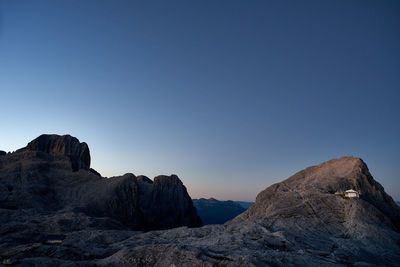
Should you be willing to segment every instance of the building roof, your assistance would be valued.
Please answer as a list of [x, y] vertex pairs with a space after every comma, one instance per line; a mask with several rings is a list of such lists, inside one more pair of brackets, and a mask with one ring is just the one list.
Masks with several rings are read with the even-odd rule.
[[344, 191], [347, 193], [356, 193], [358, 192], [352, 189]]

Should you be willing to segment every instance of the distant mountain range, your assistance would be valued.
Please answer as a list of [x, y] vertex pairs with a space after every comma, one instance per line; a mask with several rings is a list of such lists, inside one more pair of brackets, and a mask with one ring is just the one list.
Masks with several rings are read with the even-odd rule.
[[233, 201], [235, 202], [242, 206], [243, 208], [247, 209], [253, 205], [254, 205], [254, 202], [250, 202], [238, 201]]
[[201, 219], [204, 224], [222, 224], [232, 219], [243, 212], [254, 203], [252, 202], [231, 201], [231, 200], [226, 201], [222, 201], [211, 198], [208, 199], [203, 198], [199, 199], [193, 199], [193, 203], [196, 208], [197, 212]]

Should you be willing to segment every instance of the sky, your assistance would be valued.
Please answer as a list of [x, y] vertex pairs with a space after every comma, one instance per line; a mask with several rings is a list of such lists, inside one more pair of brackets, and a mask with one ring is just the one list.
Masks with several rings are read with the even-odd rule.
[[300, 170], [333, 158], [349, 155], [363, 158], [373, 176], [396, 201], [400, 198], [400, 1], [237, 1], [233, 0], [171, 1], [60, 1], [0, 0], [0, 150], [14, 151], [43, 133], [70, 134], [89, 144], [93, 168], [108, 177], [130, 173], [152, 177], [162, 174], [178, 174], [193, 199], [199, 197], [253, 201], [258, 193], [270, 185], [283, 180]]

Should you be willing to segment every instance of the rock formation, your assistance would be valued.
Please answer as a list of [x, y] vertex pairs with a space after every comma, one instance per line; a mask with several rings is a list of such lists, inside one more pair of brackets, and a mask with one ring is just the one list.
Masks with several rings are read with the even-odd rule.
[[[373, 264], [384, 265], [392, 263], [393, 259], [400, 261], [399, 246], [400, 209], [380, 184], [373, 179], [365, 163], [360, 158], [344, 157], [325, 162], [319, 165], [307, 168], [299, 172], [282, 182], [273, 185], [258, 194], [255, 204], [245, 212], [234, 219], [231, 223], [242, 223], [255, 222], [271, 231], [284, 232], [289, 244], [295, 244], [297, 248], [306, 249], [328, 255], [334, 260], [338, 256], [342, 263], [362, 262], [366, 261]], [[352, 188], [360, 193], [360, 198], [349, 199], [344, 197], [340, 193]]]
[[207, 199], [202, 198], [200, 199], [193, 199], [193, 203], [197, 211], [197, 213], [200, 217], [204, 225], [209, 224], [222, 224], [232, 219], [243, 212], [247, 210], [240, 205], [232, 201], [220, 201], [213, 198]]
[[[357, 205], [358, 210], [366, 208], [375, 210], [357, 219], [361, 221], [365, 221], [371, 217], [378, 217], [382, 218], [382, 223], [386, 224], [390, 227], [400, 231], [400, 210], [395, 204], [392, 198], [386, 194], [382, 186], [373, 179], [365, 163], [360, 158], [346, 157], [342, 158], [330, 160], [317, 166], [310, 167], [297, 173], [283, 182], [275, 184], [260, 193], [257, 197], [255, 205], [250, 208], [247, 212], [237, 218], [238, 221], [248, 218], [255, 219], [260, 219], [266, 222], [271, 222], [275, 223], [282, 218], [291, 218], [292, 215], [306, 220], [308, 226], [310, 222], [309, 218], [318, 218], [318, 222], [332, 225], [333, 223], [347, 219], [350, 212], [348, 204], [352, 206]], [[361, 201], [350, 202], [339, 194], [334, 194], [343, 192], [349, 189], [353, 189], [361, 193]], [[355, 214], [360, 217], [363, 214]], [[377, 213], [383, 216], [377, 216]]]
[[29, 143], [25, 148], [19, 150], [19, 152], [24, 151], [38, 151], [45, 152], [52, 155], [59, 155], [68, 156], [71, 161], [73, 170], [76, 171], [81, 168], [90, 168], [90, 153], [88, 145], [85, 143], [80, 143], [78, 139], [69, 135], [65, 135], [61, 136], [55, 134], [51, 135], [43, 134]]
[[[34, 214], [38, 213], [52, 214], [77, 213], [88, 216], [88, 220], [107, 220], [118, 228], [141, 230], [164, 229], [180, 226], [200, 226], [201, 222], [198, 217], [185, 187], [176, 175], [156, 177], [154, 183], [149, 179], [144, 183], [142, 178], [137, 179], [134, 174], [127, 174], [118, 177], [104, 178], [89, 169], [90, 163], [89, 147], [72, 136], [42, 135], [28, 144], [26, 148], [21, 149], [14, 153], [2, 156], [0, 160], [0, 208], [17, 213], [22, 210], [29, 210]], [[57, 226], [57, 231], [70, 231], [69, 224], [63, 219], [63, 223]], [[85, 222], [81, 225], [74, 225], [75, 229], [88, 227]], [[71, 163], [78, 163], [79, 168], [71, 170]], [[97, 223], [92, 223], [95, 228]]]
[[[399, 227], [400, 209], [386, 193], [381, 185], [373, 179], [362, 159], [346, 157], [329, 161], [306, 169], [279, 183], [270, 186], [257, 196], [256, 203], [245, 212], [223, 225], [208, 225], [198, 228], [181, 227], [167, 230], [147, 231], [131, 231], [135, 229], [152, 230], [182, 225], [194, 226], [200, 223], [185, 188], [176, 175], [156, 177], [153, 181], [144, 176], [136, 177], [132, 174], [105, 179], [84, 168], [72, 173], [70, 159], [65, 155], [54, 155], [41, 151], [25, 150], [0, 156], [0, 260], [6, 263], [16, 263], [24, 266], [37, 265], [58, 266], [62, 265], [93, 266], [303, 266], [347, 265], [356, 266], [400, 266], [400, 238]], [[340, 193], [349, 189], [354, 189], [361, 193], [359, 198], [346, 198]]]

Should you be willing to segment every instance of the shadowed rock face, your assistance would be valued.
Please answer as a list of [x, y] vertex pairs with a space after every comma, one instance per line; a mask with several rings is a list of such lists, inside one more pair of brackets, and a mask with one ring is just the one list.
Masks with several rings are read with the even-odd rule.
[[80, 143], [78, 139], [69, 135], [49, 135], [45, 134], [40, 136], [32, 141], [24, 148], [20, 150], [33, 151], [38, 151], [45, 152], [52, 155], [61, 155], [68, 156], [71, 160], [73, 170], [76, 171], [81, 168], [89, 168], [91, 159], [88, 145], [85, 143]]
[[[176, 175], [156, 177], [154, 183], [149, 178], [142, 176], [138, 179], [132, 174], [109, 178], [103, 178], [96, 172], [88, 168], [90, 164], [90, 157], [89, 150], [86, 144], [71, 136], [43, 135], [28, 144], [28, 146], [13, 153], [1, 156], [0, 163], [0, 208], [17, 211], [30, 210], [32, 214], [52, 214], [57, 217], [59, 213], [83, 214], [89, 217], [80, 224], [75, 221], [73, 229], [86, 229], [90, 220], [94, 221], [91, 226], [103, 228], [97, 222], [101, 220], [113, 221], [113, 227], [140, 230], [164, 229], [181, 226], [200, 226], [201, 222], [198, 217], [185, 187]], [[62, 232], [70, 230], [71, 221], [63, 220], [62, 224], [55, 224], [55, 229]], [[71, 161], [79, 164], [79, 168], [71, 170]]]
[[[172, 228], [176, 221], [179, 221], [181, 225], [197, 226], [201, 226], [201, 220], [196, 214], [196, 210], [194, 207], [191, 199], [187, 192], [186, 188], [178, 177], [179, 176], [173, 175], [169, 176], [161, 175], [154, 178], [152, 190], [151, 200], [148, 202], [151, 213], [146, 216], [150, 225], [155, 225], [155, 228], [160, 229]], [[164, 221], [160, 219], [164, 217]]]

